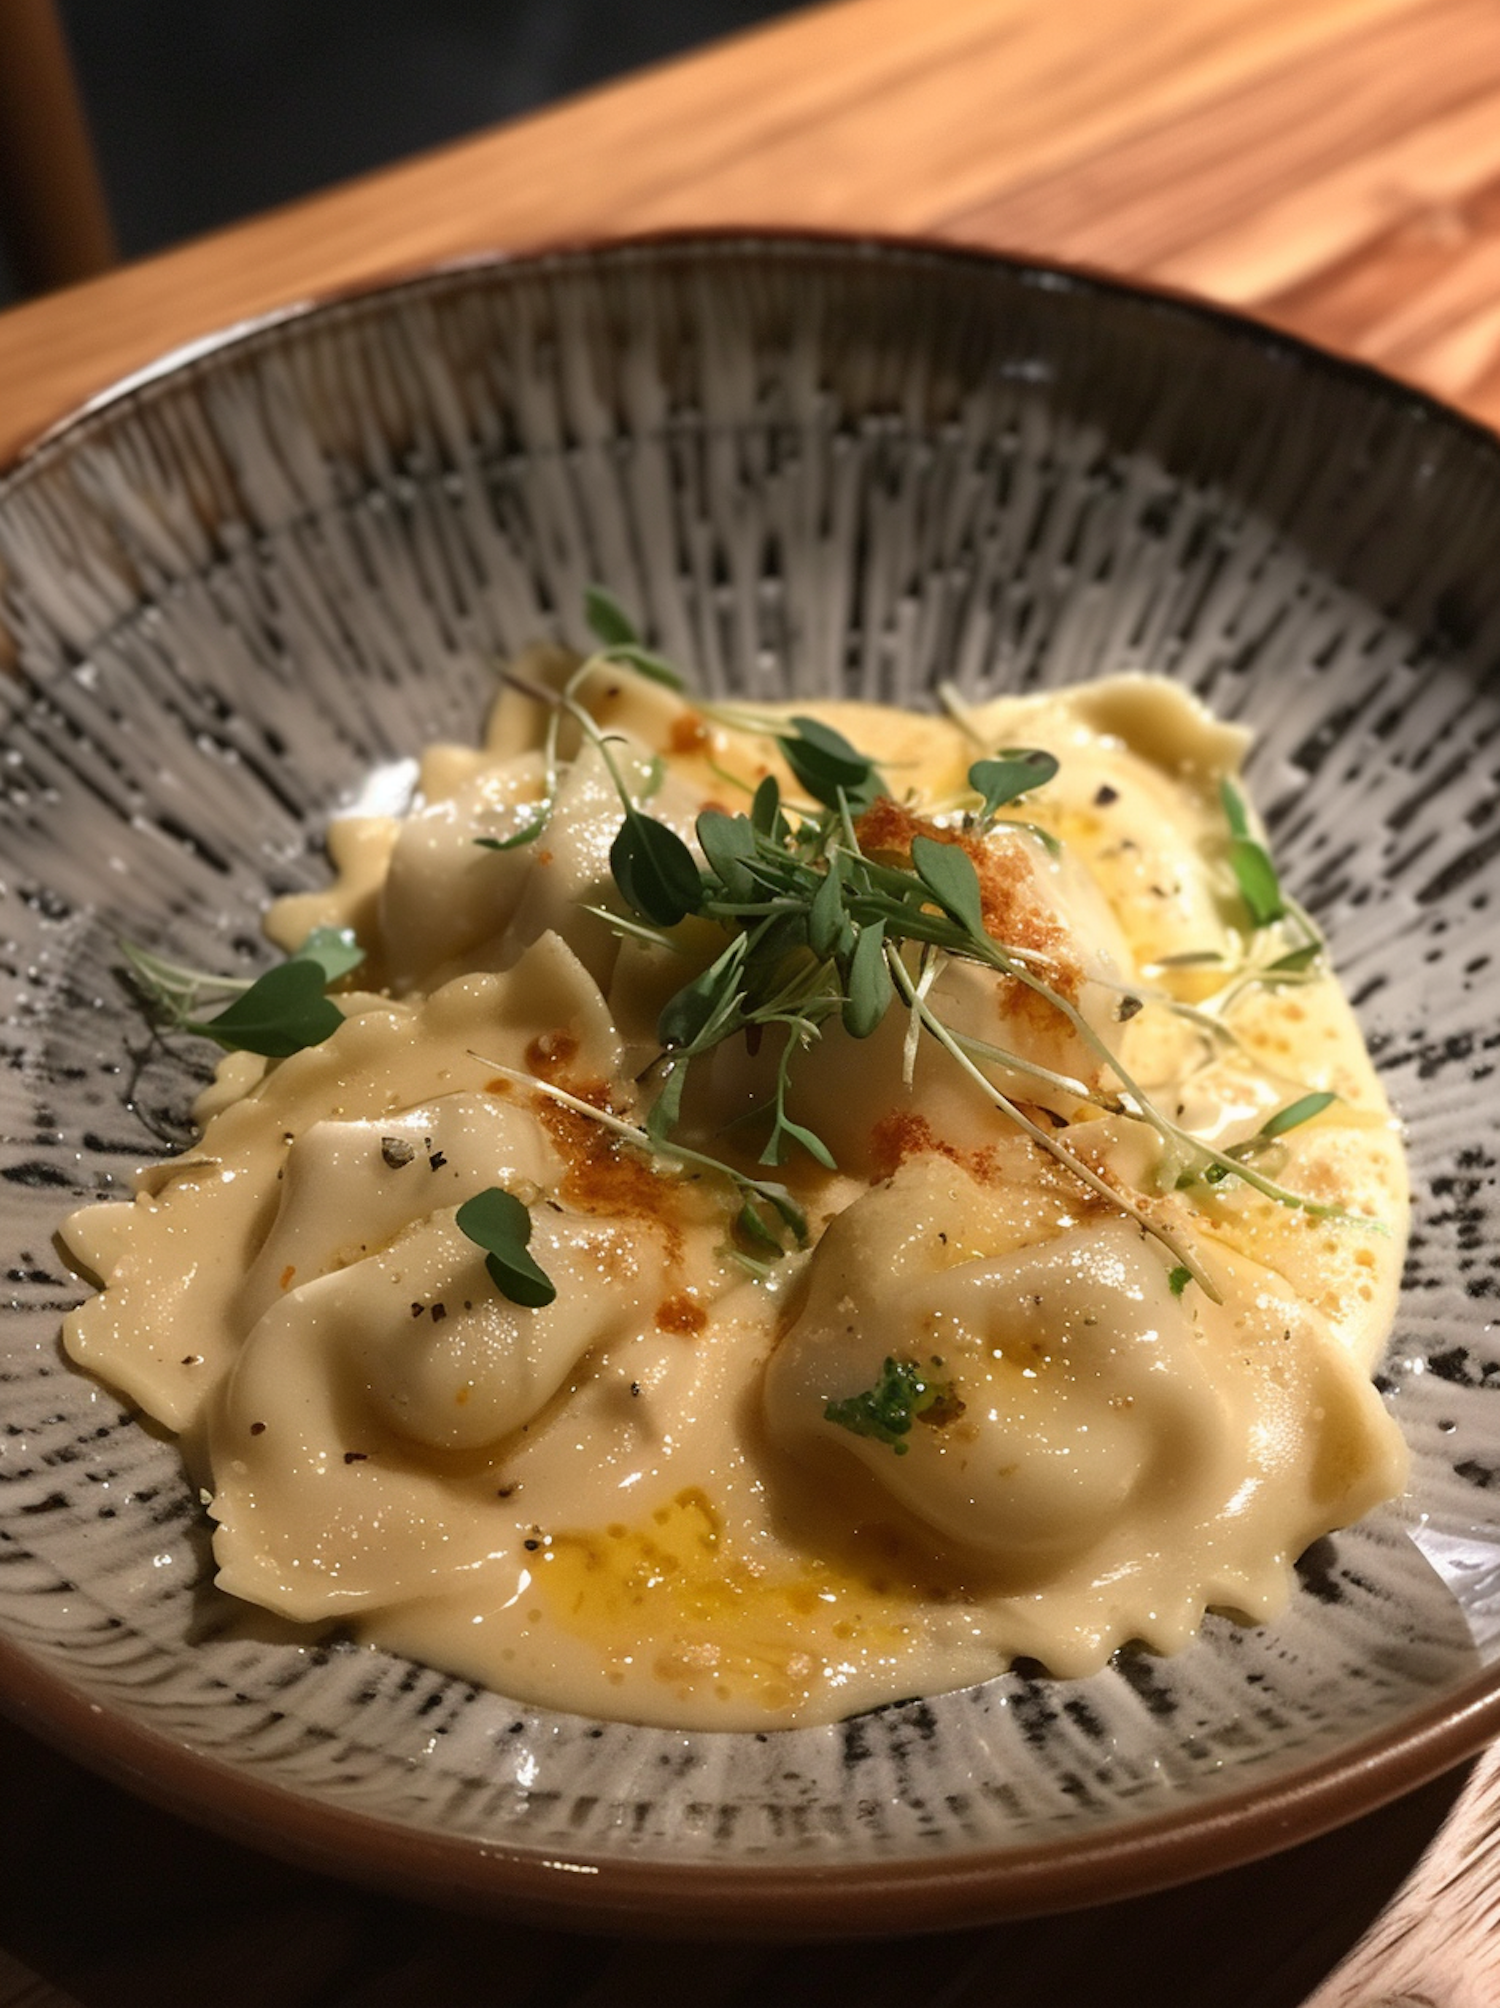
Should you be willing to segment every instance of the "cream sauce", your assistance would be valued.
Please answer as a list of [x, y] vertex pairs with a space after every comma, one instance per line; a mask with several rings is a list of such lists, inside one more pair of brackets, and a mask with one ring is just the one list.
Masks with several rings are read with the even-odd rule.
[[[984, 1679], [1023, 1654], [1066, 1676], [1089, 1673], [1126, 1640], [1177, 1650], [1211, 1607], [1266, 1621], [1283, 1605], [1297, 1554], [1402, 1487], [1405, 1452], [1368, 1379], [1392, 1320], [1407, 1214], [1400, 1140], [1349, 1009], [1326, 973], [1281, 986], [1244, 977], [1294, 938], [1251, 928], [1233, 880], [1218, 784], [1238, 770], [1245, 740], [1164, 682], [1123, 677], [1051, 696], [996, 700], [954, 721], [848, 705], [805, 706], [879, 761], [894, 797], [861, 826], [866, 846], [901, 863], [914, 829], [941, 828], [975, 857], [990, 931], [1031, 952], [1074, 1015], [976, 964], [949, 963], [930, 993], [945, 1024], [1014, 1055], [986, 1073], [1130, 1205], [1088, 1187], [1008, 1118], [929, 1040], [904, 1078], [905, 1012], [863, 1042], [833, 1028], [795, 1072], [791, 1112], [830, 1144], [838, 1174], [803, 1156], [780, 1171], [809, 1212], [812, 1246], [753, 1276], [734, 1252], [739, 1195], [725, 1178], [673, 1169], [512, 1079], [528, 1074], [638, 1121], [660, 1004], [724, 945], [717, 928], [689, 919], [668, 948], [622, 933], [589, 908], [621, 911], [607, 860], [621, 805], [598, 747], [564, 736], [557, 798], [533, 844], [485, 851], [534, 820], [547, 786], [545, 707], [508, 690], [482, 749], [430, 748], [412, 812], [334, 826], [332, 886], [273, 907], [267, 928], [288, 949], [321, 924], [355, 927], [368, 957], [333, 1039], [270, 1066], [238, 1054], [223, 1063], [193, 1152], [141, 1175], [135, 1201], [85, 1209], [65, 1229], [74, 1258], [104, 1286], [67, 1321], [68, 1351], [176, 1433], [210, 1497], [221, 1586], [300, 1623], [331, 1621], [521, 1698], [587, 1713], [688, 1727], [767, 1729]], [[797, 795], [771, 733], [727, 726], [625, 669], [587, 672], [578, 691], [649, 810], [687, 837], [706, 803], [733, 809], [768, 771]], [[1120, 1087], [1100, 1041], [1174, 1120], [1220, 1148], [1246, 1144], [1272, 1113], [1314, 1090], [1339, 1098], [1253, 1155], [1283, 1186], [1381, 1225], [1290, 1208], [1238, 1179], [1187, 1179], [1154, 1128], [1090, 1100]], [[682, 1136], [754, 1175], [776, 1053], [734, 1041], [692, 1070]], [[466, 1197], [497, 1184], [522, 1197], [557, 1301], [528, 1311], [498, 1292], [454, 1216]], [[1024, 828], [964, 838], [971, 761], [1013, 744], [1047, 746], [1061, 769], [1014, 812], [1058, 839], [1058, 856]], [[896, 1446], [849, 1430], [827, 1412], [876, 1385], [888, 1359], [924, 1367], [942, 1391]], [[1188, 1245], [1209, 1288], [1189, 1280], [1153, 1227]], [[527, 675], [558, 683], [574, 665], [538, 654]]]

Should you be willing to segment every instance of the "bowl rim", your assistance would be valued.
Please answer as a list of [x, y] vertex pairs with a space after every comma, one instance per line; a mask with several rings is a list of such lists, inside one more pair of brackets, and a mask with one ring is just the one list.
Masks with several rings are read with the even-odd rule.
[[[733, 1863], [530, 1849], [417, 1827], [267, 1781], [89, 1697], [62, 1673], [0, 1635], [0, 1714], [105, 1778], [170, 1813], [305, 1868], [453, 1909], [511, 1914], [542, 1925], [660, 1937], [679, 1931], [688, 1913], [695, 1936], [727, 1938], [877, 1936], [972, 1926], [1131, 1898], [1245, 1864], [1358, 1819], [1468, 1759], [1500, 1732], [1500, 1662], [1399, 1721], [1281, 1776], [1101, 1829], [1012, 1847], [983, 1845], [946, 1858], [907, 1855], [839, 1862], [800, 1857]], [[561, 239], [518, 251], [477, 251], [381, 273], [245, 317], [182, 343], [100, 389], [0, 460], [0, 508], [15, 490], [136, 406], [169, 394], [174, 384], [317, 320], [494, 276], [660, 253], [798, 253], [910, 258], [1009, 272], [1019, 283], [1119, 300], [1202, 326], [1409, 408], [1412, 416], [1462, 434], [1484, 454], [1500, 454], [1500, 432], [1390, 372], [1191, 293], [1084, 265], [941, 238], [874, 231], [723, 225]]]
[[0, 1713], [86, 1767], [175, 1816], [313, 1871], [451, 1909], [513, 1915], [536, 1925], [659, 1937], [678, 1934], [688, 1912], [694, 1937], [810, 1939], [894, 1935], [971, 1927], [1129, 1899], [1247, 1864], [1359, 1819], [1466, 1760], [1500, 1732], [1500, 1674], [1480, 1675], [1418, 1714], [1283, 1777], [1101, 1830], [1013, 1847], [983, 1847], [952, 1856], [830, 1862], [790, 1855], [775, 1863], [642, 1860], [553, 1847], [544, 1852], [411, 1826], [261, 1779], [95, 1701], [0, 1638]]
[[856, 253], [872, 258], [902, 256], [1011, 272], [1016, 279], [1055, 291], [1090, 293], [1151, 306], [1167, 315], [1204, 324], [1387, 397], [1393, 394], [1429, 418], [1466, 434], [1480, 448], [1500, 452], [1500, 426], [1492, 426], [1395, 372], [1273, 323], [1249, 309], [1224, 305], [1186, 287], [1129, 276], [1101, 266], [930, 234], [823, 226], [672, 225], [638, 232], [565, 235], [512, 249], [498, 245], [390, 267], [242, 316], [192, 336], [106, 383], [0, 455], [0, 503], [14, 484], [132, 401], [164, 393], [172, 382], [305, 321], [485, 276], [658, 252], [753, 251]]

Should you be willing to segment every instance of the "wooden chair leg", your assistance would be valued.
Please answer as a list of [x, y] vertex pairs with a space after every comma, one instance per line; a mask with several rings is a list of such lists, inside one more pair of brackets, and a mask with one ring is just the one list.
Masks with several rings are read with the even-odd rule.
[[54, 0], [0, 0], [0, 239], [14, 283], [22, 293], [39, 292], [93, 275], [117, 262], [118, 254], [84, 113]]

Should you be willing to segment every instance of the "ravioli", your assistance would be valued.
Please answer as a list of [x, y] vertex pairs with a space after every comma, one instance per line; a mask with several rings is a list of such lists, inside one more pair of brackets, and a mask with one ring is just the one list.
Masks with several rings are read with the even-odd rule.
[[[209, 1506], [220, 1587], [305, 1626], [335, 1625], [537, 1704], [668, 1726], [755, 1729], [802, 1725], [988, 1678], [1020, 1658], [1085, 1676], [1126, 1643], [1178, 1651], [1212, 1609], [1264, 1623], [1285, 1604], [1298, 1554], [1402, 1489], [1405, 1450], [1369, 1379], [1390, 1328], [1407, 1224], [1398, 1130], [1311, 922], [1283, 892], [1236, 780], [1247, 740], [1169, 683], [1131, 675], [927, 717], [849, 703], [738, 712], [698, 704], [620, 659], [535, 651], [508, 678], [481, 748], [429, 748], [409, 813], [334, 824], [328, 889], [273, 905], [267, 932], [290, 955], [321, 929], [354, 937], [364, 962], [335, 986], [337, 1030], [280, 1058], [230, 1052], [201, 1104], [198, 1146], [139, 1175], [136, 1198], [75, 1213], [64, 1241], [99, 1288], [66, 1322], [67, 1351], [176, 1434]], [[508, 1194], [550, 1297], [526, 1302], [505, 1254], [470, 1231], [469, 1201]]]

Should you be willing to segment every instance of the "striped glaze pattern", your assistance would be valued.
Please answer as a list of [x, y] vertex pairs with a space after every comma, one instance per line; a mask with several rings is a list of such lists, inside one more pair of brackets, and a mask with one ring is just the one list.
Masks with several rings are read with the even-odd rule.
[[[691, 1910], [695, 1871], [745, 1863], [860, 1870], [985, 1860], [998, 1914], [1013, 1855], [1074, 1847], [1275, 1789], [1500, 1680], [1500, 1368], [1493, 987], [1500, 941], [1499, 456], [1490, 440], [1418, 399], [1227, 319], [1069, 276], [916, 247], [709, 239], [450, 272], [258, 330], [100, 406], [0, 481], [0, 648], [19, 670], [0, 730], [0, 1232], [0, 1640], [67, 1690], [285, 1794], [442, 1837], [498, 1858], [664, 1864]], [[204, 1519], [172, 1449], [60, 1358], [58, 1316], [80, 1293], [52, 1245], [57, 1220], [82, 1199], [125, 1191], [134, 1165], [181, 1147], [198, 1056], [156, 1044], [129, 1007], [114, 943], [124, 933], [205, 965], [257, 967], [266, 899], [321, 881], [320, 833], [333, 809], [403, 791], [415, 747], [477, 729], [498, 658], [542, 633], [577, 639], [582, 589], [602, 579], [709, 691], [921, 700], [942, 677], [977, 695], [1137, 666], [1170, 672], [1258, 731], [1252, 778], [1288, 879], [1323, 923], [1410, 1136], [1417, 1216], [1402, 1313], [1382, 1382], [1415, 1452], [1411, 1497], [1306, 1556], [1287, 1616], [1260, 1632], [1211, 1617], [1193, 1648], [1169, 1663], [1126, 1651], [1097, 1679], [1059, 1683], [1018, 1672], [817, 1731], [693, 1736], [551, 1715], [338, 1639], [292, 1635], [212, 1590]]]

